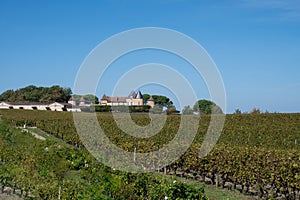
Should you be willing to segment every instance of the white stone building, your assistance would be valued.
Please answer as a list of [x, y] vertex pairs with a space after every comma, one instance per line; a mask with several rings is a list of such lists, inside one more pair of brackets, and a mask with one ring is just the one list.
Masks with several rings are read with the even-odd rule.
[[19, 103], [15, 102], [0, 102], [0, 109], [15, 109], [34, 110], [42, 110], [61, 111], [80, 112], [81, 112], [81, 109], [78, 107], [73, 107], [71, 104], [67, 103], [57, 103], [59, 102], [49, 103], [31, 102], [23, 102]]

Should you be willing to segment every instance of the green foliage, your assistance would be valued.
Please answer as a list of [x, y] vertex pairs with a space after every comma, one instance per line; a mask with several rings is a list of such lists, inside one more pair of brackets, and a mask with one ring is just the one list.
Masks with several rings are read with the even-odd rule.
[[143, 100], [144, 104], [147, 103], [147, 102], [151, 95], [147, 94], [143, 94]]
[[52, 102], [56, 101], [57, 102], [67, 102], [70, 97], [72, 92], [70, 88], [63, 88], [57, 85], [50, 87], [37, 87], [33, 85], [31, 85], [24, 88], [19, 89], [15, 91], [13, 90], [8, 90], [1, 94], [0, 97], [0, 101], [15, 102]]
[[99, 104], [99, 98], [96, 96], [92, 94], [82, 95], [81, 95], [76, 94], [72, 95], [76, 103], [76, 105], [79, 105], [81, 97], [82, 97], [88, 102], [94, 104]]
[[174, 200], [191, 200], [195, 199], [202, 200], [208, 200], [208, 199], [204, 194], [204, 188], [197, 188], [182, 182], [180, 182], [174, 181], [172, 185], [166, 190], [166, 195], [167, 199]]
[[239, 109], [235, 109], [234, 115], [235, 114], [242, 114], [242, 111]]
[[173, 114], [178, 114], [181, 112], [177, 110], [175, 106], [171, 104], [171, 106], [170, 104], [166, 110], [166, 112], [168, 115]]
[[[300, 150], [300, 114], [261, 114], [259, 115], [226, 115], [225, 124], [220, 139], [221, 143], [241, 146], [258, 147], [274, 149], [274, 148], [286, 150], [293, 149]], [[77, 146], [81, 146], [81, 144], [74, 125], [72, 113], [62, 112], [40, 111], [12, 110], [0, 110], [0, 115], [12, 122], [13, 125], [22, 126], [26, 123], [29, 126], [36, 126], [45, 131], [57, 137], [65, 140], [69, 143]], [[98, 118], [102, 127], [108, 135], [112, 134], [115, 137], [126, 135], [117, 126], [111, 114], [97, 114]], [[164, 127], [161, 131], [161, 136], [167, 139], [158, 139], [167, 142], [176, 132], [180, 122], [180, 115], [169, 115]], [[210, 119], [210, 115], [203, 115], [200, 121], [197, 135], [194, 142], [201, 143], [209, 125]], [[149, 118], [147, 114], [143, 115], [143, 114], [136, 115], [132, 114], [132, 119], [136, 121], [149, 123]], [[138, 141], [130, 137], [127, 137], [129, 141]], [[152, 141], [158, 144], [157, 141]], [[297, 142], [295, 145], [295, 139]]]
[[97, 105], [95, 106], [91, 106], [90, 109], [91, 112], [113, 112], [123, 112], [138, 113], [149, 112], [149, 111], [151, 107], [147, 105], [135, 106], [113, 106], [101, 105]]
[[253, 108], [251, 112], [249, 113], [252, 114], [261, 114], [261, 113], [260, 109], [256, 108]]
[[193, 114], [193, 109], [188, 105], [189, 106], [185, 106], [182, 111], [182, 114], [189, 115]]
[[[189, 127], [200, 125], [193, 144], [181, 158], [168, 167], [168, 171], [179, 171], [185, 174], [195, 174], [195, 177], [207, 176], [213, 178], [219, 176], [225, 182], [229, 182], [243, 186], [245, 191], [250, 188], [254, 188], [263, 196], [269, 198], [279, 193], [284, 194], [286, 198], [290, 198], [300, 190], [300, 144], [300, 114], [275, 114], [241, 115], [226, 115], [224, 128], [218, 143], [207, 157], [199, 158], [199, 150], [210, 122], [210, 115], [203, 115], [198, 124], [189, 124]], [[148, 152], [158, 150], [174, 138], [180, 125], [180, 115], [168, 115], [166, 123], [160, 132], [151, 138], [138, 138], [130, 136], [118, 128], [111, 114], [97, 114], [100, 126], [113, 143], [127, 151], [132, 151], [136, 146], [139, 153]], [[80, 147], [80, 151], [84, 149], [73, 125], [72, 113], [64, 113], [40, 111], [0, 110], [2, 117], [19, 126], [24, 124], [35, 125], [47, 132], [66, 141], [70, 144]], [[121, 196], [126, 199], [132, 196], [136, 199], [134, 193], [146, 196], [152, 195], [160, 199], [158, 192], [166, 196], [165, 183], [158, 180], [147, 177], [128, 176], [124, 177], [124, 184], [119, 183], [123, 178], [115, 175], [106, 176], [107, 180], [100, 182], [99, 191], [106, 191], [105, 195], [112, 198]], [[75, 151], [78, 156], [73, 157], [60, 151], [59, 155], [68, 161], [60, 164], [61, 168], [50, 172], [43, 170], [43, 174], [50, 174], [45, 176], [64, 177], [64, 165], [73, 170], [86, 170], [85, 165], [86, 155]], [[150, 117], [146, 114], [131, 114], [132, 119], [138, 124], [147, 125]], [[7, 145], [13, 144], [15, 132], [11, 130], [12, 134], [4, 134], [0, 144]], [[30, 175], [32, 161], [27, 159], [23, 161], [28, 164], [28, 168], [22, 170]], [[0, 146], [0, 151], [9, 154], [14, 149], [5, 148]], [[88, 168], [90, 172], [86, 172], [86, 177], [93, 177], [92, 169]], [[16, 179], [16, 183], [29, 181], [25, 179]], [[13, 170], [14, 174], [19, 174], [20, 170]], [[143, 183], [154, 183], [155, 187]], [[3, 181], [10, 182], [8, 178], [3, 178]], [[140, 187], [135, 191], [136, 184]], [[88, 122], [83, 120], [82, 125]], [[24, 150], [16, 149], [20, 152]], [[60, 162], [55, 160], [55, 164]], [[159, 183], [163, 187], [158, 187]], [[6, 171], [11, 172], [10, 168]]]
[[193, 109], [195, 112], [199, 112], [201, 114], [222, 114], [223, 112], [220, 107], [213, 102], [209, 100], [201, 100], [197, 101], [193, 107]]
[[152, 95], [153, 100], [154, 98], [154, 103], [157, 104], [161, 105], [165, 107], [167, 107], [172, 104], [174, 103], [168, 98], [168, 97], [160, 95]]
[[98, 105], [94, 106], [90, 106], [90, 111], [93, 112], [111, 112], [112, 111], [111, 106], [105, 105]]
[[[0, 122], [0, 185], [8, 186], [16, 190], [21, 190], [22, 196], [26, 199], [30, 199], [29, 195], [36, 199], [57, 199], [60, 192], [60, 199], [145, 199], [162, 199], [167, 195], [166, 192], [172, 181], [158, 175], [148, 174], [134, 174], [115, 171], [99, 163], [83, 148], [79, 148], [64, 144], [59, 145], [49, 137], [44, 141], [37, 140], [28, 133], [19, 130], [12, 127], [2, 119]], [[44, 112], [24, 112], [25, 114], [21, 117], [26, 117], [27, 122], [33, 118], [37, 119], [41, 117], [43, 121], [36, 122], [38, 126], [45, 122], [44, 127], [58, 126], [58, 122], [53, 123], [53, 118], [59, 118], [61, 127], [66, 124], [66, 115], [61, 113], [53, 115], [49, 111], [46, 116]], [[187, 191], [203, 190], [203, 188], [196, 188], [186, 185]], [[13, 133], [8, 137], [6, 136], [7, 129]], [[8, 138], [14, 142], [8, 141]], [[107, 119], [104, 123], [108, 123]]]
[[151, 107], [147, 105], [143, 105], [141, 106], [129, 106], [129, 112], [133, 113], [140, 112], [149, 112], [149, 111]]
[[154, 107], [150, 109], [150, 112], [156, 114], [161, 114], [163, 111], [163, 107], [164, 106], [158, 104], [154, 105]]
[[8, 90], [4, 92], [0, 95], [0, 101], [6, 101], [12, 98], [13, 94], [14, 96], [14, 91], [12, 90]]
[[[173, 103], [168, 97], [161, 95], [152, 95], [153, 101], [154, 99], [154, 103], [160, 105], [164, 107], [168, 107], [169, 105], [173, 105]], [[143, 98], [144, 102], [148, 102], [147, 101], [150, 97], [151, 95], [147, 94], [143, 94]]]

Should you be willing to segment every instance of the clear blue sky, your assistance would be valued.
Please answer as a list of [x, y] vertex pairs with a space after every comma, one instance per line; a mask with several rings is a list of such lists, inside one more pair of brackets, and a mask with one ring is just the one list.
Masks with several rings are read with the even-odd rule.
[[[86, 1], [54, 0], [50, 1], [26, 0], [0, 0], [0, 67], [1, 71], [0, 88], [0, 94], [8, 89], [17, 89], [32, 84], [39, 86], [50, 86], [56, 84], [66, 87], [72, 87], [78, 69], [88, 53], [102, 41], [115, 34], [129, 29], [141, 27], [161, 27], [173, 29], [183, 33], [193, 38], [204, 47], [216, 63], [223, 78], [227, 96], [227, 112], [233, 112], [237, 107], [244, 111], [250, 111], [254, 106], [263, 110], [282, 112], [300, 112], [300, 0], [245, 0], [201, 1], [170, 0], [148, 1], [114, 1], [104, 0], [94, 1], [90, 0]], [[137, 64], [130, 60], [130, 54], [126, 61], [114, 63], [122, 65]], [[144, 51], [144, 60], [140, 59], [138, 63], [151, 62], [152, 56], [147, 56]], [[104, 91], [110, 91], [103, 84], [96, 95], [101, 96]], [[156, 60], [164, 59], [164, 55], [157, 55]], [[203, 92], [203, 98], [208, 98], [207, 93]], [[150, 89], [142, 92], [153, 92]], [[169, 62], [167, 58], [163, 63]]]

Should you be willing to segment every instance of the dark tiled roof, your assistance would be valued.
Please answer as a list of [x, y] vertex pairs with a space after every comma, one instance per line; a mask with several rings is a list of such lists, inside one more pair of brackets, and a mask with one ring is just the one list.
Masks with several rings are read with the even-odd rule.
[[132, 90], [128, 96], [130, 99], [131, 97], [134, 98], [136, 97], [136, 93]]
[[107, 97], [107, 101], [113, 103], [125, 103], [127, 98], [128, 97]]
[[107, 97], [104, 93], [101, 99], [102, 100], [107, 100]]
[[71, 96], [69, 100], [70, 101], [75, 101], [75, 100], [74, 96]]
[[136, 93], [135, 91], [131, 91], [129, 95], [127, 96], [129, 97], [118, 97], [116, 96], [112, 97], [106, 96], [104, 93], [101, 99], [102, 100], [107, 100], [108, 103], [126, 103], [126, 100], [130, 98], [137, 99], [142, 99], [143, 97], [142, 93], [139, 91]]
[[138, 99], [142, 99], [143, 97], [142, 93], [141, 93], [139, 89], [138, 93], [137, 93], [135, 98]]
[[45, 106], [53, 103], [49, 103], [35, 102], [3, 102], [8, 104], [11, 105], [21, 105], [19, 106], [25, 105], [23, 106], [30, 105], [45, 105]]
[[53, 102], [49, 103], [48, 101], [48, 103], [38, 102], [3, 102], [9, 105], [18, 106], [48, 106], [52, 104], [56, 103], [66, 106], [72, 105], [73, 104], [58, 102]]

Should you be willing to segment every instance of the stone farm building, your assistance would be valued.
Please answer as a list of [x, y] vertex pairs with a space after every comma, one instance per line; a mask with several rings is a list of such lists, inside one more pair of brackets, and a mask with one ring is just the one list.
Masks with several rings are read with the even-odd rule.
[[31, 102], [23, 102], [19, 103], [15, 102], [1, 102], [0, 105], [0, 109], [15, 109], [34, 110], [42, 110], [61, 111], [79, 111], [79, 109], [77, 108], [73, 108], [72, 105], [71, 105], [67, 103], [57, 103], [59, 102], [49, 103]]
[[0, 109], [15, 109], [34, 110], [41, 110], [60, 111], [79, 112], [81, 112], [81, 108], [84, 107], [88, 107], [92, 104], [89, 103], [83, 98], [80, 99], [80, 103], [79, 106], [76, 106], [76, 103], [73, 97], [72, 96], [68, 102], [68, 103], [55, 102], [51, 103], [30, 102], [19, 102], [21, 103], [15, 102], [0, 102]]

